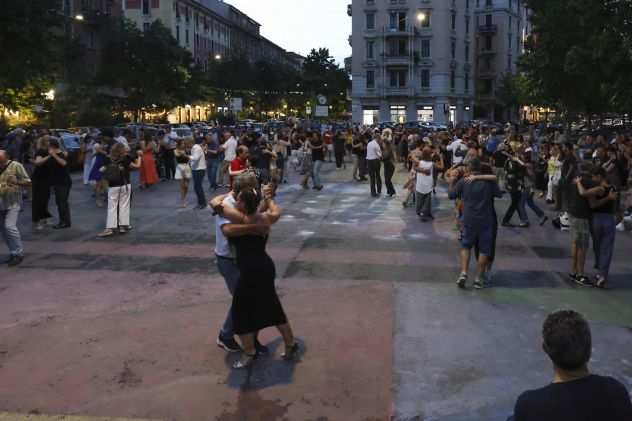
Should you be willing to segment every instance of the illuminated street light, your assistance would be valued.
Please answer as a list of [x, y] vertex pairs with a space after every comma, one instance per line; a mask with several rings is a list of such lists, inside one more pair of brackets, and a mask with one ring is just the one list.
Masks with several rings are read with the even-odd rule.
[[423, 22], [425, 21], [427, 17], [426, 13], [422, 12], [421, 12], [417, 14], [417, 19], [419, 22]]
[[215, 56], [215, 60], [219, 60], [218, 61], [222, 59], [222, 56], [220, 54], [216, 54]]
[[84, 20], [84, 16], [81, 14], [77, 14], [75, 17], [75, 19], [79, 21], [83, 21]]
[[52, 89], [47, 92], [43, 94], [47, 100], [54, 101], [55, 97], [55, 91], [56, 90]]

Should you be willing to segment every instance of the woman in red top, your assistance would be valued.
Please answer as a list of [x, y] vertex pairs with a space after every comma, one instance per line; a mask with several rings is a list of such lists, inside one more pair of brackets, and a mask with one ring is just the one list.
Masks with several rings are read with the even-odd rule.
[[140, 170], [140, 185], [141, 189], [146, 188], [158, 183], [159, 179], [154, 158], [155, 148], [156, 150], [156, 144], [150, 135], [146, 135], [142, 149], [142, 162]]

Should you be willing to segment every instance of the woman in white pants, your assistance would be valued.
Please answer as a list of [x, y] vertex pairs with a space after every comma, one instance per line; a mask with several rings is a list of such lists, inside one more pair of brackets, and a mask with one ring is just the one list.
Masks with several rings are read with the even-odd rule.
[[131, 195], [132, 191], [130, 179], [130, 171], [133, 169], [139, 169], [141, 165], [141, 156], [137, 155], [133, 157], [129, 156], [124, 145], [117, 143], [112, 147], [110, 155], [110, 160], [102, 169], [104, 174], [103, 178], [108, 182], [108, 207], [106, 225], [106, 229], [98, 237], [108, 237], [114, 235], [114, 230], [118, 229], [119, 233], [123, 234], [127, 232], [131, 229], [130, 220], [130, 213]]

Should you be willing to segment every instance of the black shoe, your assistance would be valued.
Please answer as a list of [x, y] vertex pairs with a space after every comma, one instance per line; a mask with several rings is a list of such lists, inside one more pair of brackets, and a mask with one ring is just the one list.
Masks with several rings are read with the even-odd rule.
[[8, 266], [13, 267], [14, 267], [18, 265], [23, 261], [24, 257], [20, 255], [12, 255], [7, 262]]
[[71, 225], [70, 224], [66, 224], [60, 223], [53, 226], [53, 229], [59, 230], [60, 229], [66, 229], [71, 227]]
[[258, 339], [255, 342], [255, 347], [257, 355], [267, 355], [269, 352], [269, 348], [260, 343]]
[[502, 225], [504, 227], [510, 228], [514, 228], [516, 226], [509, 222], [503, 222]]
[[225, 339], [220, 337], [218, 337], [216, 341], [217, 346], [225, 350], [226, 352], [233, 353], [242, 351], [242, 350], [238, 343], [232, 338]]
[[371, 194], [371, 197], [376, 198], [380, 196], [377, 194]]
[[579, 275], [574, 279], [575, 283], [581, 286], [588, 287], [594, 287], [594, 285], [593, 283], [587, 276], [583, 275]]
[[519, 224], [519, 227], [522, 228], [527, 228], [531, 225], [527, 222], [523, 222]]
[[556, 203], [552, 200], [546, 200], [546, 203], [550, 205]]

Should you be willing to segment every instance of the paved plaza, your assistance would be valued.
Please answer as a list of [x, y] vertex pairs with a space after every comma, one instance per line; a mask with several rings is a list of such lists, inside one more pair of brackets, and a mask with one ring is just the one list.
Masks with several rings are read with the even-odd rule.
[[[45, 414], [67, 414], [79, 417], [131, 418], [188, 421], [208, 420], [227, 421], [382, 421], [506, 421], [520, 392], [542, 386], [552, 379], [551, 364], [541, 349], [540, 330], [546, 313], [565, 306], [580, 311], [591, 321], [594, 340], [592, 370], [615, 377], [632, 390], [632, 234], [618, 233], [609, 291], [577, 287], [566, 280], [569, 263], [568, 234], [536, 225], [527, 230], [500, 228], [497, 271], [491, 288], [480, 291], [456, 288], [458, 242], [445, 185], [438, 190], [434, 223], [422, 224], [411, 209], [402, 209], [401, 198], [370, 199], [368, 184], [351, 182], [350, 170], [335, 170], [332, 164], [324, 164], [324, 191], [304, 191], [295, 181], [280, 188], [279, 201], [285, 213], [273, 230], [268, 249], [277, 265], [277, 284], [284, 307], [304, 350], [299, 362], [289, 364], [279, 358], [283, 343], [275, 330], [265, 330], [260, 337], [274, 351], [246, 372], [229, 368], [238, 355], [227, 355], [215, 346], [215, 338], [231, 301], [213, 255], [214, 219], [209, 210], [178, 209], [178, 184], [161, 183], [152, 190], [135, 192], [132, 213], [133, 231], [123, 236], [97, 240], [105, 221], [105, 210], [96, 208], [89, 190], [76, 180], [71, 195], [73, 226], [70, 230], [32, 231], [28, 206], [21, 218], [27, 258], [18, 269], [0, 268], [0, 412], [1, 421], [17, 419], [50, 420]], [[398, 169], [395, 179], [399, 191], [406, 174]], [[500, 214], [509, 203], [503, 199], [497, 206]]]

